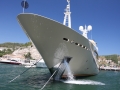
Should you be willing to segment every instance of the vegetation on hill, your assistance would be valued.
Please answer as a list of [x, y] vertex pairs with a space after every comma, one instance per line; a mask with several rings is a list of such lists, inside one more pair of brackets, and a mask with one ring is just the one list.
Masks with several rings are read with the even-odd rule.
[[23, 43], [16, 43], [6, 42], [8, 43], [4, 43], [0, 44], [0, 47], [3, 47], [8, 48], [1, 51], [0, 52], [0, 57], [4, 56], [2, 55], [11, 54], [13, 51], [14, 53], [14, 50], [21, 47], [25, 47], [32, 46], [32, 43], [31, 42]]
[[26, 59], [32, 59], [31, 54], [29, 51], [26, 55], [25, 53], [24, 56]]
[[4, 56], [2, 55], [11, 54], [13, 51], [11, 49], [5, 49], [2, 51], [0, 51], [0, 57]]
[[120, 55], [114, 54], [112, 55], [106, 55], [100, 56], [100, 59], [112, 60], [114, 63], [118, 64], [118, 61], [120, 61]]
[[31, 42], [23, 43], [16, 43], [6, 42], [8, 43], [4, 43], [0, 44], [0, 48], [1, 47], [13, 48], [18, 47], [24, 47], [25, 46], [26, 47], [32, 45], [32, 43]]

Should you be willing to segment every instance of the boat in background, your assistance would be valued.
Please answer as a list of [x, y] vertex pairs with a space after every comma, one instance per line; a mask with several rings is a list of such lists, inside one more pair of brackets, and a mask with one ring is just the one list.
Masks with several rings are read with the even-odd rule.
[[22, 65], [22, 62], [20, 60], [12, 59], [2, 59], [1, 58], [0, 63], [10, 64], [17, 65]]
[[[86, 24], [84, 29], [83, 26], [78, 27], [80, 28], [78, 29], [81, 30], [83, 34], [82, 35], [71, 28], [71, 19], [70, 4], [70, 0], [67, 0], [68, 4], [65, 10], [65, 14], [63, 24], [60, 23], [54, 20], [52, 20], [46, 17], [35, 14], [29, 13], [22, 13], [17, 16], [18, 21], [21, 26], [26, 34], [30, 40], [35, 46], [43, 58], [47, 66], [51, 73], [52, 75], [57, 70], [56, 74], [54, 76], [54, 80], [59, 74], [59, 78], [67, 77], [68, 72], [65, 67], [64, 61], [67, 61], [72, 73], [75, 77], [84, 76], [89, 76], [98, 74], [99, 72], [97, 61], [98, 59], [98, 48], [96, 42], [93, 40], [88, 39], [87, 35], [88, 31], [92, 30], [92, 26], [90, 24], [87, 28]], [[68, 24], [67, 26], [65, 25]]]
[[26, 60], [21, 64], [27, 68], [32, 67], [42, 68], [47, 67], [43, 59], [39, 59], [41, 60]]
[[36, 65], [32, 64], [33, 65], [29, 64], [24, 66], [27, 68], [36, 67]]
[[36, 63], [36, 67], [41, 68], [46, 68], [47, 67], [43, 59], [42, 59]]

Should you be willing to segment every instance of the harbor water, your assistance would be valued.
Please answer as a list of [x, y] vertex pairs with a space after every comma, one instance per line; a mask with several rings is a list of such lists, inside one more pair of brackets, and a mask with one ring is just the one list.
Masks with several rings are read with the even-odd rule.
[[[22, 74], [20, 74], [28, 68], [23, 67], [25, 66], [16, 65], [0, 64], [0, 90], [40, 90], [42, 87], [47, 81], [51, 75], [50, 74], [49, 70], [46, 68], [36, 68], [34, 67], [30, 69], [26, 72]], [[50, 80], [43, 90], [120, 90], [120, 71], [100, 71], [98, 75], [94, 76], [86, 77], [82, 77], [74, 81], [56, 81]], [[9, 81], [10, 81], [18, 75], [20, 75], [19, 77], [12, 82], [10, 84]]]

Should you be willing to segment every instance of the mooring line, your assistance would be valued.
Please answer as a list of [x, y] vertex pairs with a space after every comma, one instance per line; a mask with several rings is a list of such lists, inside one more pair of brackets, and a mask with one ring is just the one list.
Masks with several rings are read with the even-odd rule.
[[57, 69], [51, 76], [48, 80], [40, 90], [43, 90], [44, 88], [53, 76], [57, 71]]
[[58, 70], [62, 62], [62, 60], [58, 67], [51, 76], [48, 80], [40, 90], [43, 90], [47, 84], [53, 76]]
[[42, 58], [35, 63], [35, 64], [31, 65], [31, 67], [27, 69], [17, 76], [8, 82], [9, 83], [13, 82], [13, 81], [19, 77], [26, 72], [33, 66], [38, 63]]

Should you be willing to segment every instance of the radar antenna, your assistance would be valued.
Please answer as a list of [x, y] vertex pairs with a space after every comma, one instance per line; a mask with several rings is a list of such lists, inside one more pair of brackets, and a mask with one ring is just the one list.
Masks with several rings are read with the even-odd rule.
[[86, 24], [84, 29], [82, 25], [81, 27], [80, 25], [79, 30], [82, 31], [83, 34], [82, 34], [85, 38], [89, 38], [87, 36], [88, 31], [91, 31], [92, 30], [92, 26], [90, 25], [89, 24], [86, 28]]
[[23, 14], [26, 8], [27, 9], [29, 6], [28, 2], [25, 0], [21, 2], [21, 6], [23, 7]]
[[70, 29], [71, 27], [71, 18], [70, 5], [70, 0], [67, 0], [68, 4], [66, 7], [64, 14], [65, 14], [64, 18], [63, 25], [66, 25], [67, 24]]

